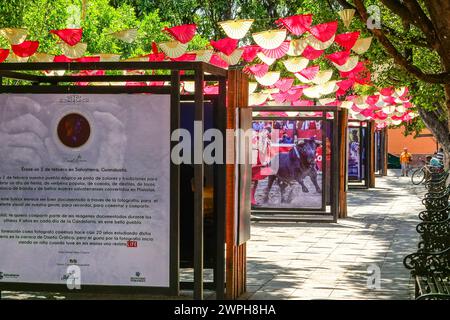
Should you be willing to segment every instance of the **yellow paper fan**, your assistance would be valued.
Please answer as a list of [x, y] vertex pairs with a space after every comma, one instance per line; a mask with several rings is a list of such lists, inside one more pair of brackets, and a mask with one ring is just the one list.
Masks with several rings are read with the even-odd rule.
[[369, 37], [365, 38], [361, 38], [357, 40], [352, 48], [353, 51], [358, 54], [363, 54], [370, 48], [372, 40], [372, 37]]
[[341, 65], [335, 64], [337, 63], [332, 62], [333, 64], [339, 71], [344, 72], [348, 72], [354, 69], [357, 65], [359, 61], [359, 60], [358, 56], [351, 56], [345, 64]]
[[20, 57], [15, 54], [12, 52], [11, 51], [9, 55], [6, 60], [6, 61], [12, 63], [23, 63], [28, 61], [30, 57]]
[[294, 75], [296, 76], [298, 80], [299, 80], [303, 83], [308, 84], [306, 83], [310, 83], [313, 81], [311, 80], [310, 80], [304, 77], [299, 73], [295, 73]]
[[256, 93], [253, 93], [249, 95], [249, 105], [251, 106], [256, 105], [260, 105], [264, 103], [269, 98], [269, 94], [268, 94], [260, 92]]
[[291, 40], [290, 43], [289, 48], [287, 52], [287, 55], [292, 56], [299, 56], [303, 53], [304, 49], [308, 46], [308, 43], [306, 39], [293, 39], [295, 40]]
[[260, 52], [258, 54], [257, 52], [257, 57], [264, 63], [270, 66], [271, 65], [277, 60], [274, 58], [267, 57], [264, 53]]
[[321, 93], [321, 86], [317, 85], [315, 86], [313, 86], [303, 89], [303, 93], [306, 97], [311, 98], [320, 98], [322, 94]]
[[331, 81], [324, 83], [320, 85], [321, 89], [322, 96], [323, 95], [327, 95], [332, 93], [338, 90], [338, 86], [336, 85], [336, 81]]
[[188, 47], [188, 43], [184, 44], [175, 40], [161, 43], [158, 44], [161, 49], [168, 57], [173, 58], [177, 58], [183, 55], [186, 51]]
[[16, 45], [21, 43], [24, 42], [28, 34], [28, 30], [24, 28], [2, 28], [4, 29], [0, 29], [0, 36], [2, 36], [6, 38], [11, 45]]
[[279, 80], [280, 76], [280, 72], [267, 72], [263, 77], [259, 77], [255, 76], [255, 78], [259, 84], [263, 85], [264, 86], [271, 86], [273, 85]]
[[93, 56], [99, 56], [101, 62], [115, 62], [120, 61], [121, 54], [106, 54], [102, 53], [100, 54], [96, 54]]
[[252, 36], [256, 44], [257, 44], [264, 49], [274, 49], [279, 47], [283, 42], [286, 38], [287, 32], [285, 29], [272, 29], [274, 30], [270, 30], [256, 33], [252, 34]]
[[338, 12], [338, 13], [341, 18], [343, 22], [345, 27], [348, 28], [350, 25], [355, 13], [355, 10], [353, 9], [345, 9]]
[[335, 35], [333, 35], [331, 39], [325, 42], [323, 42], [319, 40], [315, 37], [313, 35], [309, 35], [306, 39], [307, 43], [316, 50], [324, 50], [330, 47], [333, 43], [335, 39]]
[[283, 63], [286, 69], [290, 72], [296, 73], [306, 68], [309, 63], [310, 60], [307, 59], [303, 57], [294, 57], [283, 61]]
[[316, 84], [323, 84], [329, 81], [331, 78], [333, 74], [333, 71], [331, 70], [322, 70], [324, 71], [319, 71], [316, 76], [312, 79], [312, 82]]
[[34, 55], [30, 57], [30, 60], [34, 62], [53, 62], [54, 56], [46, 53], [35, 53]]
[[217, 23], [222, 27], [222, 28], [228, 37], [234, 39], [242, 39], [246, 34], [250, 28], [254, 20], [252, 19], [244, 19], [240, 20], [230, 20]]
[[59, 45], [62, 51], [65, 56], [71, 59], [76, 59], [82, 57], [85, 53], [87, 48], [87, 44], [85, 43], [80, 42], [73, 46], [70, 46], [63, 42], [62, 41]]
[[195, 92], [195, 82], [193, 81], [185, 81], [183, 86], [184, 90], [191, 93]]
[[134, 28], [132, 29], [127, 29], [111, 33], [110, 35], [115, 38], [127, 43], [131, 43], [135, 41], [138, 33], [138, 30]]
[[194, 51], [195, 55], [196, 53], [196, 61], [202, 61], [207, 63], [210, 61], [213, 54], [213, 50], [197, 50], [199, 51]]
[[258, 84], [257, 82], [249, 82], [249, 94], [250, 94], [254, 93], [257, 88]]
[[237, 48], [239, 49], [235, 49], [232, 54], [228, 56], [221, 52], [219, 52], [219, 57], [225, 61], [229, 65], [235, 65], [240, 62], [239, 61], [244, 51], [245, 50], [241, 49]]

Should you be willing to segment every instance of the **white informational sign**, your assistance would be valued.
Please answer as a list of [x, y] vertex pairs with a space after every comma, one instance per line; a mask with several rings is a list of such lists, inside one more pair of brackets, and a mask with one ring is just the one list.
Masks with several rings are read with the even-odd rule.
[[55, 94], [1, 94], [0, 99], [0, 288], [2, 282], [90, 285], [169, 287], [170, 250], [170, 95], [93, 94], [77, 95]]

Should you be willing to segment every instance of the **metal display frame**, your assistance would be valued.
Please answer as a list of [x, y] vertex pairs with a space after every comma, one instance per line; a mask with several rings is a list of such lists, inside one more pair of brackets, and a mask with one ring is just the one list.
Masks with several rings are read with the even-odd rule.
[[[360, 150], [359, 156], [360, 158], [359, 164], [360, 166], [359, 171], [364, 173], [364, 178], [356, 179], [348, 179], [348, 163], [346, 168], [347, 172], [347, 183], [349, 189], [368, 189], [370, 186], [370, 167], [372, 144], [371, 134], [372, 122], [368, 121], [353, 120], [349, 120], [348, 127], [348, 131], [353, 130], [357, 128], [359, 130], [360, 144], [362, 146], [364, 146], [364, 150]], [[352, 123], [358, 123], [358, 126], [352, 126]], [[348, 136], [347, 146], [350, 138], [350, 134]], [[347, 159], [348, 157], [348, 149], [347, 152]]]

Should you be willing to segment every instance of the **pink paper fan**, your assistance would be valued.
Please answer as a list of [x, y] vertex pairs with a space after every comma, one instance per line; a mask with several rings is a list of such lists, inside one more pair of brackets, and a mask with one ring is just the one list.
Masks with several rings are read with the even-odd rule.
[[363, 110], [359, 113], [362, 115], [367, 118], [371, 118], [373, 117], [373, 113], [374, 113], [373, 109], [369, 108]]
[[309, 60], [314, 60], [318, 58], [323, 54], [324, 50], [317, 50], [312, 47], [308, 45], [304, 50], [301, 55]]
[[227, 68], [228, 66], [227, 62], [226, 62], [222, 59], [216, 54], [213, 54], [209, 62], [210, 64], [223, 68]]
[[294, 82], [294, 79], [292, 78], [280, 78], [275, 84], [274, 86], [280, 90], [281, 92], [285, 92], [289, 90], [292, 86]]
[[336, 32], [337, 31], [338, 23], [337, 21], [332, 21], [330, 22], [324, 23], [316, 25], [310, 28], [310, 33], [317, 39], [322, 42], [325, 42], [331, 39]]
[[181, 25], [169, 28], [165, 28], [162, 30], [168, 33], [176, 40], [184, 44], [192, 40], [192, 39], [195, 35], [197, 28], [196, 24], [183, 24], [185, 25]]
[[20, 44], [15, 45], [11, 45], [12, 50], [17, 56], [22, 57], [28, 57], [34, 54], [37, 50], [39, 46], [39, 42], [37, 41], [25, 41]]
[[287, 97], [287, 93], [283, 92], [279, 92], [281, 93], [277, 93], [271, 94], [272, 99], [273, 98], [275, 102], [281, 104], [285, 102]]
[[268, 57], [271, 58], [275, 59], [279, 59], [286, 55], [286, 54], [289, 49], [290, 41], [284, 41], [280, 46], [274, 49], [262, 49], [262, 53]]
[[348, 52], [354, 46], [356, 41], [357, 41], [360, 34], [359, 30], [354, 32], [352, 32], [340, 34], [336, 35], [335, 40], [336, 43], [347, 50]]
[[262, 77], [268, 72], [269, 68], [269, 66], [265, 64], [257, 64], [255, 65], [247, 66], [244, 71], [252, 74], [257, 77]]
[[303, 89], [299, 88], [292, 88], [286, 92], [286, 101], [290, 102], [294, 102], [298, 100], [302, 95], [303, 93]]
[[231, 55], [237, 47], [239, 40], [235, 39], [228, 38], [224, 38], [216, 41], [212, 40], [211, 39], [210, 43], [212, 47], [226, 55]]
[[261, 52], [262, 48], [257, 45], [248, 45], [240, 48], [244, 50], [242, 56], [242, 58], [243, 60], [250, 63], [251, 62], [255, 59], [257, 54], [260, 52]]
[[292, 105], [295, 106], [313, 106], [315, 105], [314, 101], [310, 100], [299, 100], [292, 102]]
[[6, 60], [6, 59], [9, 55], [10, 50], [8, 49], [0, 49], [0, 63]]
[[338, 51], [340, 52], [335, 52], [331, 54], [325, 56], [327, 59], [335, 63], [340, 66], [345, 64], [348, 60], [350, 57], [350, 51]]
[[318, 66], [313, 66], [306, 68], [299, 72], [303, 77], [309, 80], [311, 80], [315, 78], [320, 69], [320, 67]]
[[308, 31], [310, 26], [311, 26], [312, 20], [312, 14], [304, 14], [302, 15], [296, 15], [279, 19], [274, 22], [278, 24], [279, 25], [284, 26], [290, 33], [294, 35], [299, 36]]
[[67, 29], [55, 30], [51, 30], [50, 33], [57, 35], [60, 39], [70, 46], [73, 46], [80, 42], [82, 38], [83, 31], [80, 27], [75, 29]]

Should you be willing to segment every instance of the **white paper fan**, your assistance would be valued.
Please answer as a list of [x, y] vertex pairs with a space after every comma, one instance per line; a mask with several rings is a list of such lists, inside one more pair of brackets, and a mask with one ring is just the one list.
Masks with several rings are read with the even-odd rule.
[[287, 32], [285, 29], [272, 29], [274, 30], [269, 30], [252, 34], [254, 40], [256, 44], [265, 49], [274, 49], [279, 47], [283, 42], [286, 38]]
[[304, 77], [299, 73], [295, 73], [294, 75], [296, 76], [298, 80], [299, 80], [303, 83], [308, 84], [306, 83], [310, 83], [313, 81], [311, 80], [310, 80]]
[[312, 80], [313, 83], [318, 84], [323, 84], [329, 81], [331, 78], [333, 74], [333, 71], [331, 70], [322, 70], [317, 73], [317, 74]]
[[299, 56], [303, 53], [304, 49], [308, 46], [308, 43], [306, 39], [294, 39], [290, 41], [290, 45], [288, 50], [287, 55], [292, 56]]
[[253, 93], [249, 95], [249, 105], [252, 106], [256, 105], [260, 105], [266, 102], [266, 101], [269, 97], [269, 94], [259, 92], [257, 93]]
[[255, 78], [259, 84], [263, 85], [264, 86], [271, 86], [273, 85], [279, 80], [280, 76], [280, 72], [267, 72], [263, 77], [259, 77], [255, 76]]
[[321, 86], [317, 85], [315, 86], [313, 86], [303, 89], [303, 94], [307, 97], [312, 99], [319, 98], [322, 96], [321, 91]]
[[331, 81], [324, 83], [320, 85], [321, 90], [321, 94], [323, 95], [327, 95], [332, 93], [338, 90], [339, 87], [336, 85], [336, 81]]
[[46, 53], [35, 53], [34, 55], [30, 57], [30, 60], [34, 62], [53, 62], [54, 56]]
[[270, 66], [271, 65], [276, 61], [276, 59], [268, 57], [261, 52], [259, 52], [258, 54], [257, 52], [257, 57], [264, 63]]
[[24, 42], [28, 34], [28, 30], [24, 28], [4, 28], [0, 29], [0, 36], [2, 36], [6, 38], [11, 45], [16, 45], [21, 43]]
[[396, 111], [402, 114], [406, 112], [406, 109], [404, 105], [397, 105], [396, 107]]
[[342, 108], [347, 109], [351, 109], [352, 105], [353, 107], [353, 102], [351, 101], [342, 101], [341, 105], [339, 106]]
[[246, 34], [249, 30], [254, 20], [252, 19], [244, 19], [240, 20], [230, 20], [217, 23], [222, 27], [222, 28], [228, 37], [234, 39], [242, 39]]
[[213, 50], [198, 50], [193, 52], [196, 54], [196, 61], [202, 61], [207, 63], [210, 61], [213, 54]]
[[87, 43], [84, 43], [80, 42], [73, 46], [69, 46], [69, 45], [63, 42], [60, 42], [59, 45], [62, 51], [65, 56], [71, 59], [75, 59], [80, 58], [85, 54], [87, 47]]
[[396, 107], [392, 105], [388, 106], [386, 106], [382, 108], [382, 110], [385, 114], [389, 114], [388, 115], [393, 113], [394, 112], [395, 112]]
[[20, 57], [15, 54], [12, 52], [11, 51], [9, 55], [6, 60], [6, 61], [12, 63], [24, 63], [28, 61], [30, 57]]
[[249, 94], [250, 94], [254, 93], [257, 88], [258, 84], [257, 82], [249, 82]]
[[99, 56], [101, 62], [116, 62], [120, 60], [121, 55], [119, 54], [106, 54], [103, 53], [99, 54], [95, 54], [95, 56]]
[[335, 39], [335, 35], [333, 35], [331, 39], [325, 42], [323, 42], [319, 40], [315, 37], [313, 35], [309, 35], [306, 39], [307, 43], [313, 48], [316, 50], [324, 50], [330, 47], [333, 43]]
[[357, 65], [359, 61], [359, 60], [358, 56], [351, 56], [346, 63], [342, 65], [338, 65], [337, 63], [333, 62], [332, 62], [333, 64], [339, 71], [344, 72], [348, 72], [354, 69]]
[[183, 55], [186, 51], [188, 47], [188, 43], [184, 44], [178, 41], [174, 40], [175, 41], [171, 41], [160, 43], [159, 42], [159, 46], [161, 49], [168, 57], [173, 58], [177, 58]]
[[299, 72], [308, 66], [310, 60], [307, 59], [303, 57], [294, 57], [283, 61], [283, 63], [286, 69], [290, 72], [295, 73]]
[[65, 70], [46, 70], [48, 71], [43, 71], [44, 75], [49, 76], [63, 76], [65, 74]]
[[358, 54], [363, 54], [370, 48], [373, 37], [368, 37], [366, 38], [360, 38], [357, 40], [352, 48], [353, 51]]
[[127, 29], [111, 33], [110, 35], [115, 38], [127, 43], [131, 43], [135, 41], [138, 33], [138, 30], [134, 28], [132, 29]]
[[334, 98], [322, 98], [324, 99], [320, 99], [318, 100], [319, 104], [319, 105], [324, 106], [328, 104], [336, 101], [336, 99]]
[[224, 60], [229, 65], [234, 65], [238, 64], [241, 57], [244, 51], [245, 50], [241, 49], [237, 48], [239, 49], [235, 49], [232, 54], [228, 56], [221, 52], [218, 53], [220, 58]]

